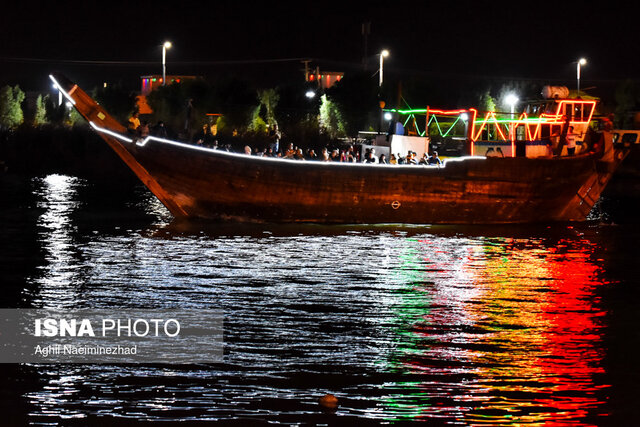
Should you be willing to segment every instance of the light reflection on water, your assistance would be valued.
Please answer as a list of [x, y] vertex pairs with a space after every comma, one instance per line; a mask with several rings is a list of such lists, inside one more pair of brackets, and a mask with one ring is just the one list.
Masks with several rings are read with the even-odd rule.
[[73, 306], [80, 282], [78, 280], [77, 271], [80, 266], [75, 262], [68, 262], [75, 260], [72, 233], [73, 225], [69, 214], [78, 206], [76, 190], [79, 179], [61, 175], [50, 175], [41, 180], [37, 194], [40, 198], [36, 206], [44, 211], [39, 218], [37, 226], [41, 229], [40, 238], [45, 255], [46, 264], [42, 267], [42, 271], [38, 272], [36, 282], [40, 291], [43, 302], [42, 308], [53, 308], [67, 306]]
[[[419, 253], [410, 253], [406, 260], [410, 274], [416, 271], [430, 271], [426, 283], [411, 277], [404, 292], [407, 303], [399, 309], [397, 319], [401, 319], [399, 350], [391, 366], [404, 372], [435, 374], [444, 378], [464, 378], [463, 383], [418, 382], [403, 384], [401, 393], [388, 399], [404, 418], [449, 417], [473, 423], [495, 423], [568, 422], [587, 415], [605, 402], [598, 392], [608, 384], [594, 384], [593, 377], [602, 373], [601, 326], [597, 320], [606, 313], [594, 305], [593, 292], [601, 283], [597, 278], [599, 267], [590, 260], [594, 245], [583, 239], [561, 240], [553, 247], [543, 248], [534, 239], [484, 239], [462, 242], [434, 238], [420, 239], [423, 265]], [[424, 405], [425, 400], [450, 399], [450, 404]], [[409, 386], [415, 387], [415, 393], [406, 394]]]
[[[43, 212], [38, 219], [39, 241], [45, 253], [44, 263], [28, 280], [23, 297], [35, 307], [105, 308], [164, 307], [221, 308], [225, 314], [225, 364], [184, 366], [31, 366], [43, 384], [24, 395], [31, 405], [30, 421], [43, 422], [64, 418], [109, 416], [165, 420], [250, 418], [291, 422], [310, 422], [361, 417], [383, 420], [438, 419], [443, 422], [483, 424], [522, 423], [585, 423], [601, 414], [608, 384], [596, 379], [603, 371], [602, 318], [606, 313], [598, 303], [596, 288], [609, 285], [602, 277], [601, 248], [578, 230], [562, 227], [559, 232], [535, 237], [503, 237], [510, 233], [463, 233], [448, 227], [387, 227], [251, 226], [169, 224], [164, 209], [145, 193], [115, 209], [138, 209], [153, 218], [145, 222], [121, 220], [108, 227], [91, 216], [77, 217], [91, 204], [77, 195], [89, 184], [73, 177], [51, 176], [34, 182]], [[342, 403], [336, 414], [325, 414], [317, 407], [317, 398], [327, 392], [336, 394]]]

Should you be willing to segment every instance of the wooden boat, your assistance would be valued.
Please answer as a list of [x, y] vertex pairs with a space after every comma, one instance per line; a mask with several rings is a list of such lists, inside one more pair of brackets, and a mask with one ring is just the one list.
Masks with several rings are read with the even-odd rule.
[[524, 157], [490, 158], [471, 156], [446, 160], [444, 167], [311, 162], [259, 157], [220, 151], [154, 137], [136, 139], [87, 94], [64, 76], [55, 74], [51, 77], [57, 87], [106, 142], [176, 218], [201, 218], [221, 220], [270, 222], [455, 224], [524, 223], [585, 220], [626, 152], [615, 147], [607, 137], [603, 149], [570, 157]]

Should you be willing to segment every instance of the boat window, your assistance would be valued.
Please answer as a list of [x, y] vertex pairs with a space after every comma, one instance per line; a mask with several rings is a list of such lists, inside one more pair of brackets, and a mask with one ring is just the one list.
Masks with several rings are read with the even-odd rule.
[[582, 108], [583, 104], [581, 103], [576, 103], [578, 104], [574, 104], [573, 115], [574, 120], [578, 121], [582, 121], [583, 119], [582, 112]]
[[592, 104], [583, 104], [583, 120], [587, 121], [592, 112], [593, 106]]
[[[550, 102], [546, 104], [546, 108], [545, 113], [550, 114], [556, 114], [557, 106], [558, 105], [554, 102]], [[563, 112], [560, 113], [564, 114]]]
[[622, 137], [622, 143], [631, 143], [635, 144], [637, 140], [638, 135], [635, 133], [624, 133]]

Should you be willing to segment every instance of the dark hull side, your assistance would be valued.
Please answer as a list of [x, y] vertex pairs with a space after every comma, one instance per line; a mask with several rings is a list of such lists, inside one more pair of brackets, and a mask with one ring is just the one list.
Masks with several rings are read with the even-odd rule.
[[372, 165], [307, 162], [262, 158], [203, 149], [190, 145], [150, 139], [142, 143], [130, 142], [116, 136], [126, 134], [124, 128], [114, 120], [84, 92], [62, 77], [58, 77], [79, 112], [94, 124], [103, 138], [176, 217], [221, 219], [239, 221], [346, 223], [466, 223], [525, 223], [555, 221], [580, 221], [586, 218], [619, 162], [618, 156], [611, 155], [609, 163], [594, 154], [565, 158], [475, 158], [447, 162], [446, 167]]

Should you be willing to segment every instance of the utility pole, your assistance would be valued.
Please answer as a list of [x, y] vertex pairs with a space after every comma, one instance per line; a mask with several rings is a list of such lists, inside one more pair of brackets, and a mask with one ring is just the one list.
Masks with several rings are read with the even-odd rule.
[[308, 82], [309, 80], [309, 62], [310, 64], [311, 60], [303, 60], [300, 62], [304, 63], [305, 68], [304, 69], [305, 78], [305, 82]]
[[367, 71], [368, 48], [368, 36], [370, 35], [371, 29], [371, 22], [363, 22], [362, 25], [363, 47], [363, 53], [362, 60], [363, 70]]

